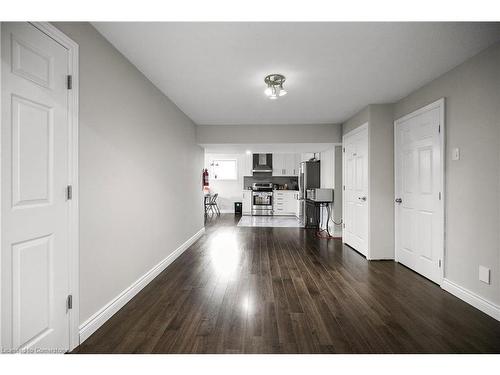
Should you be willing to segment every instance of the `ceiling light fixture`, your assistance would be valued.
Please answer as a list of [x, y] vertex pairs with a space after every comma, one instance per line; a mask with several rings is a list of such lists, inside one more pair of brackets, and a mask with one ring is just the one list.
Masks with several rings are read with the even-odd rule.
[[269, 98], [274, 100], [281, 96], [287, 95], [287, 91], [283, 88], [283, 84], [286, 79], [284, 75], [278, 74], [271, 74], [266, 76], [264, 81], [268, 85], [264, 92]]

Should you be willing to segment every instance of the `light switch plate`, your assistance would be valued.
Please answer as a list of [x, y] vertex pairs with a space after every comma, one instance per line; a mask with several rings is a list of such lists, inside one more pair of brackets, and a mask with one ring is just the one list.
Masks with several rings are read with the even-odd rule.
[[454, 148], [452, 151], [452, 159], [453, 161], [457, 161], [460, 160], [460, 149], [458, 148]]
[[486, 267], [480, 265], [479, 268], [479, 280], [487, 284], [490, 284], [490, 269]]

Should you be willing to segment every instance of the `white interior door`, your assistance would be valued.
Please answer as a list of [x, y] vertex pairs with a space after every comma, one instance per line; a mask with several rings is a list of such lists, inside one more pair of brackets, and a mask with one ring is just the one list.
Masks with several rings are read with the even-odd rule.
[[440, 285], [442, 278], [443, 241], [444, 236], [442, 191], [443, 181], [442, 148], [442, 114], [444, 109], [438, 102], [395, 122], [395, 175], [396, 181], [395, 190], [396, 194], [395, 205], [395, 228], [396, 260]]
[[366, 256], [368, 255], [368, 155], [368, 129], [366, 124], [343, 137], [344, 157], [344, 189], [343, 193], [344, 211], [344, 215], [343, 242], [347, 244], [361, 253]]
[[29, 23], [2, 23], [1, 42], [2, 106], [2, 174], [2, 207], [1, 211], [2, 233], [1, 273], [2, 277], [2, 347], [24, 350], [67, 350], [69, 346], [69, 315], [67, 309], [67, 299], [69, 287], [69, 211], [66, 199], [66, 189], [69, 179], [68, 148], [69, 123], [68, 118], [68, 95], [66, 83], [68, 71], [68, 50]]

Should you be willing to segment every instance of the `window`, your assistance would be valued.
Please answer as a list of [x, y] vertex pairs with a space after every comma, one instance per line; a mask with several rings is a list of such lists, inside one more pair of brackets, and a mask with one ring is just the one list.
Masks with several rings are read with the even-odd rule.
[[212, 168], [211, 178], [217, 180], [237, 180], [237, 160], [233, 159], [228, 160], [213, 160], [210, 165]]

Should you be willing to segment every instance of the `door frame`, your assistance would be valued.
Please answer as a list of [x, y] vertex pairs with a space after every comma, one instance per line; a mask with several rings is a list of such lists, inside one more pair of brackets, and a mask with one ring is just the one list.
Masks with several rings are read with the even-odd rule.
[[[367, 204], [367, 244], [366, 259], [369, 260], [371, 259], [370, 246], [370, 200], [371, 196], [370, 191], [370, 132], [369, 120], [347, 133], [343, 134], [342, 139], [342, 216], [345, 220], [346, 211], [345, 187], [346, 179], [346, 171], [345, 144], [345, 139], [355, 135], [362, 131], [367, 130], [367, 195], [368, 199]], [[345, 243], [345, 221], [343, 219], [342, 232], [342, 243]]]
[[[78, 179], [79, 175], [78, 164], [78, 150], [79, 142], [78, 138], [79, 128], [79, 45], [54, 26], [48, 22], [28, 22], [33, 26], [57, 42], [68, 50], [68, 72], [72, 77], [72, 90], [67, 90], [68, 96], [68, 124], [69, 128], [68, 137], [68, 185], [72, 185], [72, 199], [68, 202], [69, 220], [68, 218], [69, 254], [69, 278], [68, 293], [72, 295], [72, 308], [69, 312], [69, 351], [79, 345], [79, 333], [78, 329], [79, 323], [79, 188]], [[1, 141], [2, 137], [1, 130], [1, 115], [0, 118], [0, 152], [1, 150]], [[1, 175], [1, 151], [0, 153], [0, 177]], [[1, 23], [0, 21], [0, 44], [1, 42]], [[2, 330], [0, 319], [0, 339]], [[0, 99], [0, 112], [1, 114], [2, 104]], [[0, 73], [0, 88], [2, 83]], [[0, 229], [0, 244], [2, 234]], [[0, 258], [0, 273], [1, 271], [1, 256]], [[0, 185], [0, 197], [1, 195], [1, 183]]]
[[[439, 206], [439, 212], [441, 220], [442, 239], [440, 255], [441, 263], [440, 281], [438, 285], [442, 285], [445, 276], [446, 252], [446, 230], [445, 232], [446, 219], [445, 202], [446, 196], [445, 173], [446, 169], [445, 150], [446, 141], [445, 132], [445, 98], [443, 97], [400, 118], [394, 121], [394, 189], [395, 195], [394, 199], [396, 199], [397, 187], [397, 172], [398, 144], [398, 125], [406, 121], [411, 118], [437, 108], [440, 112], [440, 118], [439, 122], [440, 130], [439, 134], [440, 138], [440, 151], [441, 169], [440, 173], [441, 191], [441, 200]], [[394, 232], [395, 256], [395, 261], [399, 262], [397, 243], [398, 239], [398, 231], [395, 229], [398, 221], [398, 211], [396, 205], [394, 205], [394, 210], [395, 228]]]

